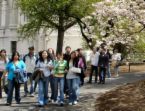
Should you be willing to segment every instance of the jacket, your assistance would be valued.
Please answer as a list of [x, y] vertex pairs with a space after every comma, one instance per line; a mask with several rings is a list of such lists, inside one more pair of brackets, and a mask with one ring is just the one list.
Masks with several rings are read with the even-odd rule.
[[45, 76], [44, 75], [43, 71], [39, 70], [41, 69], [36, 69], [38, 70], [35, 70], [32, 76], [32, 79], [36, 82], [38, 82], [41, 78], [43, 80]]

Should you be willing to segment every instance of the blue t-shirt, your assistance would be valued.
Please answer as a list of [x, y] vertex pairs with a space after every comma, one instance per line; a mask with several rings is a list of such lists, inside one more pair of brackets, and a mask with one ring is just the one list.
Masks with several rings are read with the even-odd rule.
[[16, 68], [20, 70], [26, 70], [26, 66], [24, 62], [21, 60], [19, 61], [18, 62], [15, 67], [15, 64], [13, 62], [9, 62], [6, 66], [6, 71], [8, 71], [8, 80], [13, 80], [14, 77], [15, 79], [15, 75], [16, 76], [14, 72], [16, 71]]

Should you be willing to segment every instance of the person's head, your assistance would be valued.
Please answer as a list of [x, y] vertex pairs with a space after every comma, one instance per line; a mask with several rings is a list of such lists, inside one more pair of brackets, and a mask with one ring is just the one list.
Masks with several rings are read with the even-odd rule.
[[75, 59], [76, 57], [76, 51], [72, 51], [71, 54], [71, 59]]
[[63, 60], [63, 54], [58, 53], [57, 56], [57, 60]]
[[106, 49], [101, 49], [100, 53], [103, 55], [104, 55], [106, 51], [104, 50]]
[[6, 50], [4, 49], [3, 48], [0, 52], [0, 56], [5, 57], [6, 55]]
[[77, 51], [78, 51], [78, 55], [81, 56], [83, 52], [83, 49], [82, 48], [78, 48]]
[[65, 50], [67, 54], [68, 52], [68, 55], [71, 51], [71, 47], [70, 46], [66, 46]]
[[28, 48], [29, 50], [29, 54], [32, 55], [34, 54], [34, 47], [33, 46]]
[[16, 51], [12, 53], [11, 62], [13, 61], [17, 61], [20, 60], [20, 54]]
[[51, 48], [49, 48], [48, 50], [48, 54], [49, 53], [54, 55], [54, 50]]
[[39, 54], [39, 60], [43, 62], [46, 60], [49, 61], [51, 58], [50, 59], [48, 55], [50, 54], [45, 50], [42, 51], [40, 51]]
[[97, 47], [96, 50], [98, 52], [100, 52], [101, 48], [99, 47]]

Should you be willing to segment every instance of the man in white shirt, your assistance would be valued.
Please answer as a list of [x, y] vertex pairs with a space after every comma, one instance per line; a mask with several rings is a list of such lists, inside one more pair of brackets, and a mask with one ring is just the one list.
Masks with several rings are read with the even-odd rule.
[[95, 83], [97, 83], [98, 75], [98, 64], [100, 52], [99, 53], [100, 48], [96, 48], [98, 49], [94, 48], [93, 51], [92, 55], [91, 56], [91, 71], [88, 83], [92, 83], [92, 77], [94, 70], [95, 72]]
[[24, 85], [24, 92], [25, 92], [24, 96], [26, 97], [29, 92], [32, 97], [35, 95], [33, 95], [34, 89], [33, 84], [32, 75], [34, 71], [35, 66], [37, 58], [36, 57], [34, 54], [34, 47], [32, 46], [33, 47], [29, 47], [29, 53], [24, 56], [24, 59], [23, 59], [26, 65], [26, 67], [27, 75], [30, 80], [30, 91], [28, 91], [27, 81]]

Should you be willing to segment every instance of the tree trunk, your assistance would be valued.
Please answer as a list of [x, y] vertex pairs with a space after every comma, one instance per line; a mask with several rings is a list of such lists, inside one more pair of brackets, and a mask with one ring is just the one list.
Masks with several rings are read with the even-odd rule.
[[64, 34], [65, 31], [63, 29], [59, 28], [58, 31], [57, 45], [57, 49], [56, 54], [61, 54], [63, 50], [63, 46]]

